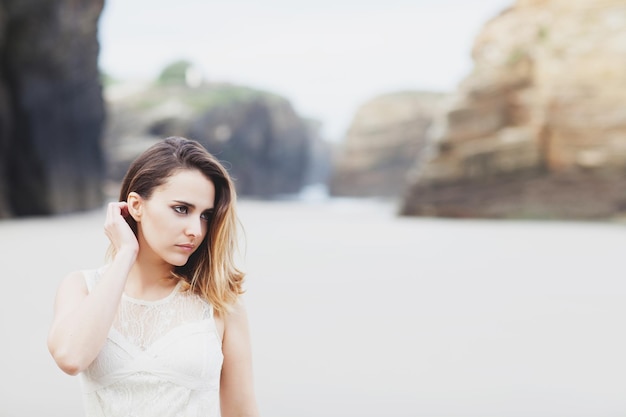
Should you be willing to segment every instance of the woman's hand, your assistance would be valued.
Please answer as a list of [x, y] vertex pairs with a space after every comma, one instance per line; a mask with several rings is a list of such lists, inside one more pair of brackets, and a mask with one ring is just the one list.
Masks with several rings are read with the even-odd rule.
[[125, 249], [132, 251], [136, 253], [138, 251], [139, 247], [137, 239], [131, 228], [125, 219], [129, 214], [127, 202], [113, 202], [108, 205], [104, 229], [105, 233], [118, 253]]

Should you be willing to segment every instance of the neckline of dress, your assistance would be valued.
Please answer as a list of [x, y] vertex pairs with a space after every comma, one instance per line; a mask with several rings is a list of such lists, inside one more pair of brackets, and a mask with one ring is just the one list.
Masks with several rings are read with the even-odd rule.
[[165, 303], [175, 296], [181, 286], [182, 280], [179, 280], [173, 289], [169, 294], [162, 298], [154, 300], [145, 300], [132, 297], [123, 292], [122, 297], [126, 300], [137, 304], [146, 305], [156, 305]]

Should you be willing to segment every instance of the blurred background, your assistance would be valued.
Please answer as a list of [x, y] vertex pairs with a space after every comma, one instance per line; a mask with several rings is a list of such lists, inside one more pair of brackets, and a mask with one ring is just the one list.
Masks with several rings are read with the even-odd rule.
[[120, 182], [130, 162], [146, 148], [170, 134], [196, 139], [223, 161], [236, 182], [245, 234], [241, 262], [248, 274], [246, 298], [251, 321], [258, 397], [263, 416], [515, 417], [614, 416], [626, 414], [626, 337], [622, 329], [626, 312], [626, 286], [622, 277], [623, 223], [626, 201], [626, 0], [515, 0], [259, 1], [137, 0], [0, 0], [0, 256], [6, 277], [0, 296], [0, 416], [82, 416], [79, 382], [57, 370], [44, 345], [57, 284], [69, 271], [100, 266], [107, 244], [102, 229], [105, 202], [116, 200]]

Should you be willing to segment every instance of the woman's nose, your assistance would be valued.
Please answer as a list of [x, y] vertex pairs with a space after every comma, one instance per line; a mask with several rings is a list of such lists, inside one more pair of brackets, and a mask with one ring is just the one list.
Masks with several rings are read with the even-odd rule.
[[196, 219], [190, 218], [190, 220], [187, 226], [187, 234], [190, 236], [196, 237], [201, 236], [202, 232], [202, 221], [200, 218]]

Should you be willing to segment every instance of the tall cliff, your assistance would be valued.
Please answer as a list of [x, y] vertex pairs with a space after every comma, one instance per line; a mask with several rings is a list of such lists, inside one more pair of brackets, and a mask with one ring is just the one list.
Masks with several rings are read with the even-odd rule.
[[611, 216], [626, 209], [626, 54], [626, 0], [520, 0], [488, 22], [475, 41], [473, 50], [474, 70], [459, 86], [456, 103], [443, 115], [435, 130], [429, 157], [416, 162], [411, 173], [401, 212], [411, 215], [494, 217], [595, 218]]
[[362, 105], [357, 111], [346, 135], [345, 141], [339, 147], [330, 181], [330, 191], [333, 196], [376, 196], [395, 197], [400, 196], [405, 184], [405, 176], [424, 146], [426, 133], [437, 113], [441, 111], [441, 106], [446, 96], [440, 93], [428, 92], [406, 91], [386, 94], [376, 97]]
[[101, 182], [105, 171], [99, 141], [104, 118], [104, 108], [97, 64], [99, 48], [97, 37], [97, 24], [103, 5], [103, 0], [0, 0], [0, 217], [54, 214], [96, 207], [103, 202]]

